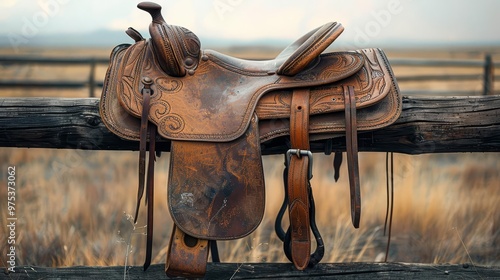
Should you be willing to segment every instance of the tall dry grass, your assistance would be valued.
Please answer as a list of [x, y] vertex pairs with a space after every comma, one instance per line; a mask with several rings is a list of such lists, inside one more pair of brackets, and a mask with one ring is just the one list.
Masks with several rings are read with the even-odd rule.
[[[131, 152], [0, 148], [0, 214], [2, 225], [6, 224], [7, 166], [17, 166], [16, 210], [17, 224], [16, 230], [17, 260], [19, 265], [58, 266], [91, 265], [141, 265], [145, 255], [144, 206], [141, 212], [138, 224], [134, 225], [126, 218], [134, 212], [137, 180], [137, 153]], [[392, 246], [388, 257], [390, 261], [436, 263], [453, 263], [472, 262], [485, 265], [500, 265], [500, 219], [499, 210], [500, 162], [497, 153], [471, 154], [395, 155], [395, 201]], [[360, 228], [355, 230], [351, 225], [347, 171], [343, 165], [339, 182], [334, 183], [331, 156], [315, 155], [314, 177], [312, 183], [317, 209], [317, 222], [327, 247], [324, 262], [381, 261], [384, 257], [386, 238], [383, 234], [386, 201], [385, 155], [380, 153], [361, 153], [360, 162], [362, 193], [362, 216]], [[281, 156], [269, 156], [264, 159], [266, 178], [266, 212], [260, 227], [248, 237], [234, 241], [220, 242], [222, 260], [234, 262], [285, 262], [282, 246], [274, 233], [274, 219], [283, 198], [281, 175], [283, 165]], [[153, 263], [164, 262], [172, 224], [166, 203], [166, 187], [169, 154], [165, 154], [157, 160], [155, 218]], [[18, 79], [86, 79], [89, 69], [78, 67], [59, 71], [40, 66], [15, 68], [0, 67], [1, 78], [14, 77]], [[85, 97], [88, 93], [87, 88], [74, 92], [47, 90], [18, 90], [0, 90], [0, 96], [63, 96]], [[7, 226], [0, 226], [0, 261], [4, 266], [7, 247]], [[71, 55], [108, 55], [108, 50], [73, 51]], [[50, 51], [31, 50], [35, 54], [61, 55], [61, 50]], [[395, 69], [396, 74], [407, 74], [414, 69]], [[99, 68], [98, 75], [103, 75], [105, 69]]]
[[[12, 149], [1, 148], [0, 153], [3, 171], [10, 165], [17, 166], [17, 249], [19, 263], [23, 265], [58, 266], [91, 265], [123, 265], [129, 249], [128, 265], [139, 265], [143, 263], [145, 240], [144, 232], [145, 212], [141, 212], [138, 224], [134, 226], [123, 214], [133, 214], [136, 193], [137, 169], [137, 154], [130, 152]], [[397, 154], [395, 158], [395, 200], [392, 244], [389, 261], [436, 263], [455, 263], [470, 262], [486, 265], [500, 265], [498, 250], [494, 242], [499, 240], [498, 215], [498, 188], [500, 181], [498, 154], [463, 154], [412, 156]], [[317, 221], [326, 245], [325, 262], [377, 261], [382, 259], [386, 243], [383, 233], [386, 200], [385, 183], [385, 154], [362, 153], [360, 160], [363, 205], [360, 229], [354, 229], [350, 223], [348, 185], [345, 167], [341, 169], [341, 178], [337, 184], [332, 180], [331, 157], [315, 154], [314, 177], [312, 181], [317, 210]], [[274, 233], [273, 224], [283, 196], [281, 177], [282, 157], [271, 156], [265, 158], [266, 184], [266, 212], [260, 227], [247, 238], [234, 241], [220, 242], [222, 260], [234, 262], [285, 262], [281, 244]], [[166, 185], [168, 165], [168, 154], [164, 154], [157, 162], [154, 247], [153, 263], [164, 262], [171, 224], [166, 203]], [[1, 227], [0, 244], [6, 244], [7, 228]], [[7, 216], [6, 207], [2, 206], [0, 212], [3, 222]], [[6, 201], [6, 188], [0, 189], [0, 198]], [[0, 183], [6, 187], [6, 173], [2, 172]], [[6, 254], [6, 248], [2, 246], [2, 257]]]

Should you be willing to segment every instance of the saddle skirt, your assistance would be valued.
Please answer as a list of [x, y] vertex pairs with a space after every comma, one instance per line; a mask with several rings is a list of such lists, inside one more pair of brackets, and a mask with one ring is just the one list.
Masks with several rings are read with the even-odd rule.
[[358, 131], [367, 131], [381, 128], [392, 124], [398, 117], [402, 111], [401, 97], [387, 58], [381, 49], [370, 49], [322, 54], [309, 68], [292, 77], [282, 76], [262, 70], [245, 71], [231, 66], [224, 60], [237, 60], [211, 50], [207, 50], [195, 74], [181, 78], [168, 76], [160, 70], [153, 57], [151, 45], [146, 40], [131, 46], [126, 44], [117, 46], [112, 52], [110, 66], [106, 75], [100, 106], [100, 110], [104, 123], [110, 131], [127, 140], [139, 141], [140, 116], [142, 111], [141, 78], [145, 76], [154, 77], [152, 102], [149, 120], [157, 125], [159, 134], [165, 139], [170, 140], [225, 142], [231, 141], [241, 136], [248, 128], [254, 111], [259, 119], [260, 141], [265, 142], [277, 137], [288, 135], [288, 121], [290, 114], [292, 92], [294, 88], [305, 87], [310, 88], [311, 119], [309, 132], [314, 139], [322, 139], [345, 133], [343, 85], [350, 85], [354, 87], [358, 117]]

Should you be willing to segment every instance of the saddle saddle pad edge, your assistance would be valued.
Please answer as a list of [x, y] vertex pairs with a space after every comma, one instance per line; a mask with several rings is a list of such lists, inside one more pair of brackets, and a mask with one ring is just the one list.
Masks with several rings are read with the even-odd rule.
[[[332, 114], [312, 116], [311, 115], [309, 132], [311, 141], [320, 140], [325, 140], [330, 138], [341, 137], [345, 136], [345, 123], [342, 118], [342, 112], [336, 112], [339, 114]], [[358, 133], [373, 131], [391, 125], [398, 119], [400, 114], [402, 111], [402, 102], [398, 99], [391, 98], [390, 102], [394, 104], [395, 103], [394, 109], [383, 114], [378, 115], [376, 119], [370, 120], [370, 119], [358, 121]], [[275, 123], [268, 125], [267, 122], [261, 123], [261, 133], [260, 135], [261, 143], [264, 143], [276, 138], [290, 135], [288, 119], [279, 123]], [[271, 126], [273, 128], [268, 128], [267, 126]], [[271, 122], [273, 120], [266, 120]]]
[[[112, 67], [108, 67], [105, 75], [103, 89], [99, 104], [99, 111], [102, 121], [108, 130], [109, 130], [114, 134], [123, 139], [133, 141], [139, 141], [140, 121], [138, 118], [132, 117], [120, 105], [116, 95], [116, 91], [113, 85], [117, 85], [109, 81], [116, 79], [116, 72]], [[119, 64], [121, 59], [120, 53], [128, 49], [132, 44], [121, 44], [114, 47], [110, 55], [110, 65], [115, 64]]]

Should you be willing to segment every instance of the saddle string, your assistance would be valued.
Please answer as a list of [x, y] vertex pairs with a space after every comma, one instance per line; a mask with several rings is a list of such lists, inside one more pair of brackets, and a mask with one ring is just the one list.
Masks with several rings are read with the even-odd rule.
[[210, 245], [210, 252], [212, 260], [212, 262], [217, 263], [221, 262], [220, 261], [219, 253], [218, 250], [217, 241], [215, 240], [211, 240], [209, 241]]
[[335, 182], [337, 182], [340, 176], [340, 169], [343, 159], [343, 153], [338, 151], [334, 153], [333, 165], [334, 171], [334, 178]]
[[[149, 122], [148, 118], [149, 116], [151, 95], [153, 94], [151, 87], [153, 81], [148, 77], [143, 77], [142, 82], [144, 87], [141, 91], [143, 97], [142, 108], [140, 133], [139, 174], [139, 179], [137, 200], [134, 223], [138, 223], [137, 222], [141, 199], [144, 193], [145, 185], [146, 180], [146, 194], [145, 203], [147, 206], [147, 229], [146, 252], [146, 257], [144, 265], [144, 271], [150, 266], [152, 251], [153, 229], [154, 190], [154, 167], [156, 158], [155, 155], [156, 146], [155, 148], [156, 128], [153, 124], [148, 127]], [[149, 135], [149, 156], [148, 160], [147, 173], [146, 172], [146, 148], [148, 140], [148, 133]]]
[[386, 211], [384, 225], [384, 236], [386, 236], [386, 232], [387, 228], [389, 215], [390, 209], [390, 194], [389, 175], [389, 152], [386, 153], [385, 161], [385, 165], [386, 185]]
[[156, 126], [151, 125], [149, 129], [149, 156], [147, 178], [146, 193], [146, 197], [145, 201], [147, 205], [147, 238], [146, 255], [146, 259], [144, 265], [144, 271], [148, 268], [151, 262], [152, 251], [153, 231], [153, 221], [154, 199], [154, 167], [156, 158], [155, 155], [155, 148]]
[[[386, 154], [386, 182], [387, 200], [386, 217], [384, 227], [384, 235], [386, 235], [386, 229], [388, 224], [388, 233], [386, 251], [385, 255], [384, 262], [387, 262], [390, 247], [392, 228], [393, 213], [394, 205], [394, 160], [392, 152]], [[390, 166], [390, 181], [389, 178], [389, 164]], [[390, 153], [390, 158], [389, 156]], [[389, 200], [390, 197], [390, 202]]]
[[151, 89], [152, 79], [145, 77], [142, 81], [144, 87], [141, 91], [143, 99], [141, 119], [140, 134], [139, 157], [138, 191], [137, 196], [136, 210], [135, 212], [134, 223], [137, 223], [139, 209], [140, 207], [140, 203], [144, 193], [146, 172], [146, 150], [148, 131], [148, 120], [150, 105]]
[[360, 184], [359, 175], [358, 154], [357, 131], [356, 108], [356, 104], [353, 86], [344, 86], [345, 119], [346, 141], [347, 160], [350, 189], [351, 209], [351, 217], [354, 228], [359, 228], [360, 217], [361, 213], [361, 207]]

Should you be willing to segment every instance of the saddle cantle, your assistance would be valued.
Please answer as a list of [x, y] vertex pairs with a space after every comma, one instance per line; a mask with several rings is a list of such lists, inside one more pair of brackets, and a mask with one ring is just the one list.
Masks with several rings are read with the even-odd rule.
[[[284, 252], [299, 270], [320, 262], [323, 252], [322, 241], [314, 220], [314, 203], [309, 181], [312, 176], [312, 155], [309, 148], [309, 141], [346, 136], [351, 200], [351, 215], [354, 226], [359, 227], [361, 204], [357, 157], [357, 132], [381, 128], [392, 124], [401, 114], [401, 97], [391, 68], [383, 51], [378, 49], [322, 53], [344, 31], [340, 23], [328, 23], [307, 33], [289, 46], [273, 60], [255, 61], [234, 58], [212, 50], [202, 50], [198, 37], [188, 29], [167, 24], [161, 16], [161, 6], [146, 1], [137, 6], [151, 14], [152, 22], [148, 28], [152, 39], [145, 39], [131, 27], [127, 32], [136, 42], [132, 45], [120, 45], [113, 49], [100, 103], [100, 111], [104, 124], [119, 137], [140, 142], [139, 183], [136, 214], [145, 188], [148, 207], [148, 235], [146, 269], [149, 264], [151, 255], [154, 160], [155, 141], [171, 141], [171, 159], [168, 183], [168, 200], [170, 212], [175, 224], [168, 251], [166, 270], [168, 275], [200, 276], [204, 274], [209, 248], [212, 248], [212, 257], [217, 259], [215, 240], [238, 239], [249, 234], [259, 225], [264, 213], [264, 185], [260, 146], [280, 137], [289, 137], [290, 149], [286, 154], [285, 185], [285, 200], [277, 222], [277, 232], [284, 245]], [[288, 207], [290, 228], [285, 232], [281, 228], [281, 218]], [[311, 231], [316, 239], [318, 249], [311, 255]], [[149, 141], [149, 160], [146, 177], [146, 149]]]

